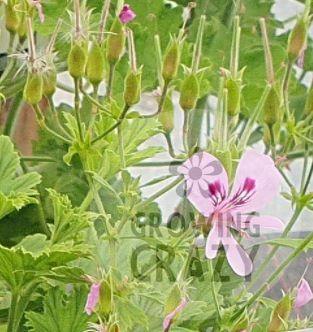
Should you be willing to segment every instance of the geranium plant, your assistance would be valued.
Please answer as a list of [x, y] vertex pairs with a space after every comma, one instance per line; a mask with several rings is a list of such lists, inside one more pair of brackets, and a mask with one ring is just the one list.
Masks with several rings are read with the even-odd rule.
[[[311, 0], [304, 1], [290, 31], [277, 33], [281, 25], [272, 13], [274, 1], [245, 0], [237, 1], [131, 0], [127, 3], [121, 0], [1, 0], [2, 39], [9, 42], [0, 64], [1, 129], [0, 144], [0, 331], [16, 332], [29, 331], [41, 332], [216, 331], [231, 332], [290, 331], [313, 327], [312, 317], [307, 314], [313, 299], [310, 251], [313, 247], [313, 230], [298, 237], [292, 232], [303, 214], [309, 219], [313, 209], [312, 177], [313, 173], [313, 85], [302, 80], [313, 71], [312, 41], [309, 35], [311, 20]], [[267, 212], [268, 206], [283, 201], [290, 206], [293, 215]], [[288, 266], [296, 263], [296, 274], [289, 280]], [[165, 211], [159, 198], [172, 202], [170, 210]], [[147, 181], [143, 181], [152, 170], [154, 175]], [[298, 164], [295, 181], [292, 170]], [[270, 291], [275, 285], [278, 295]], [[273, 233], [264, 237], [263, 231]]]

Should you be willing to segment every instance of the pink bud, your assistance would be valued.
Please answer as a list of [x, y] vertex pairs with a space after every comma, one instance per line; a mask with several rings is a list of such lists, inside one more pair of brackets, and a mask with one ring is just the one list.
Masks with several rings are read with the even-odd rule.
[[313, 293], [308, 282], [303, 278], [300, 282], [297, 288], [297, 293], [294, 306], [296, 307], [294, 308], [299, 308], [305, 305], [313, 299]]
[[185, 298], [183, 298], [178, 306], [164, 318], [163, 323], [163, 331], [165, 332], [169, 331], [169, 329], [171, 325], [174, 318], [184, 309], [188, 302], [189, 301]]
[[85, 307], [85, 312], [89, 315], [90, 315], [94, 312], [99, 300], [100, 292], [100, 290], [101, 284], [99, 283], [95, 284], [92, 284], [88, 295], [87, 300]]
[[135, 12], [131, 9], [130, 5], [126, 4], [125, 4], [122, 9], [119, 15], [120, 21], [124, 24], [126, 24], [132, 21], [136, 16]]

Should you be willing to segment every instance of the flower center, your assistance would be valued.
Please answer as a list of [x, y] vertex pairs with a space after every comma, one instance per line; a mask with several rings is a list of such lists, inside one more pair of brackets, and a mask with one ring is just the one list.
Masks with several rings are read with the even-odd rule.
[[189, 171], [189, 177], [193, 180], [199, 180], [202, 176], [202, 172], [201, 168], [197, 167], [192, 167]]

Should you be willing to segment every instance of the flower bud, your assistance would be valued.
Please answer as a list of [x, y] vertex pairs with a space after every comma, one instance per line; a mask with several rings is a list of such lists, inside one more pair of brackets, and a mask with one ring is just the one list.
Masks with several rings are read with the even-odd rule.
[[92, 44], [88, 54], [88, 58], [86, 68], [86, 74], [88, 79], [93, 85], [97, 85], [100, 84], [104, 77], [105, 63], [105, 61], [103, 53], [101, 47], [98, 43], [99, 42], [94, 41]]
[[280, 117], [280, 98], [274, 86], [272, 86], [264, 103], [263, 110], [263, 117], [264, 123], [265, 123], [269, 126], [271, 126], [278, 122]]
[[113, 303], [113, 296], [111, 288], [109, 282], [105, 280], [105, 281], [102, 282], [100, 290], [99, 310], [100, 312], [104, 314], [108, 314], [112, 311]]
[[5, 7], [5, 26], [8, 31], [12, 33], [18, 32], [17, 31], [19, 26], [20, 20], [19, 14], [14, 8], [14, 3], [11, 2], [13, 1], [8, 1], [7, 5]]
[[241, 88], [239, 82], [229, 77], [226, 81], [225, 85], [228, 91], [228, 95], [227, 110], [229, 116], [237, 116], [240, 110], [240, 96]]
[[40, 73], [35, 73], [29, 72], [27, 78], [26, 83], [24, 87], [23, 96], [24, 100], [31, 105], [33, 105], [37, 104], [41, 101], [43, 94], [43, 81], [42, 74]]
[[180, 49], [179, 44], [177, 40], [172, 40], [169, 45], [164, 58], [163, 65], [162, 75], [165, 82], [168, 82], [175, 78], [177, 74], [178, 68], [180, 61]]
[[115, 64], [120, 58], [124, 50], [125, 42], [126, 37], [125, 36], [124, 26], [123, 25], [117, 17], [114, 21], [110, 30], [111, 33], [109, 35], [107, 39], [107, 59], [110, 64]]
[[291, 311], [292, 307], [292, 302], [293, 302], [290, 295], [289, 294], [285, 296], [277, 303], [277, 304], [272, 314], [270, 322], [268, 328], [267, 332], [275, 332], [279, 331], [283, 328], [283, 324], [287, 321]]
[[193, 109], [197, 106], [196, 105], [199, 95], [199, 84], [197, 78], [194, 74], [191, 74], [185, 78], [182, 84], [180, 98], [179, 102], [182, 109], [186, 111], [189, 110]]
[[45, 97], [49, 97], [51, 96], [55, 93], [56, 89], [57, 81], [57, 73], [55, 68], [52, 68], [45, 72], [43, 76], [43, 95], [47, 96]]
[[165, 102], [163, 108], [158, 117], [159, 122], [162, 124], [163, 129], [167, 134], [171, 133], [174, 128], [174, 107], [172, 102], [171, 95], [168, 94], [166, 97]]
[[291, 32], [289, 36], [287, 50], [288, 58], [290, 61], [294, 61], [299, 57], [301, 53], [304, 49], [306, 45], [307, 37], [307, 33], [308, 27], [307, 22], [304, 18], [300, 18]]
[[83, 42], [74, 42], [70, 50], [68, 57], [68, 70], [71, 76], [76, 79], [81, 78], [85, 74], [85, 70], [87, 61], [87, 56], [85, 46]]
[[127, 106], [131, 106], [139, 102], [140, 101], [141, 93], [141, 72], [137, 72], [137, 73], [131, 71], [126, 77], [125, 79], [124, 86], [124, 99], [125, 103]]

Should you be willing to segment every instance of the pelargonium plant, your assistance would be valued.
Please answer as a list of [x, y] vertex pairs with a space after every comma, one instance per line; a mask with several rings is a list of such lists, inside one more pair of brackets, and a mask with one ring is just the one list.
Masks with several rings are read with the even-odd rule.
[[[299, 13], [292, 17], [292, 29], [281, 29], [283, 23], [273, 14], [280, 5], [273, 0], [207, 1], [123, 0], [1, 0], [2, 50], [0, 68], [1, 135], [0, 140], [0, 272], [1, 307], [0, 331], [97, 332], [183, 331], [244, 332], [311, 331], [313, 327], [312, 312], [313, 295], [311, 251], [313, 247], [313, 228], [294, 232], [312, 219], [313, 131], [313, 44], [309, 32], [312, 15], [311, 0], [298, 4]], [[272, 207], [284, 204], [281, 213]]]

